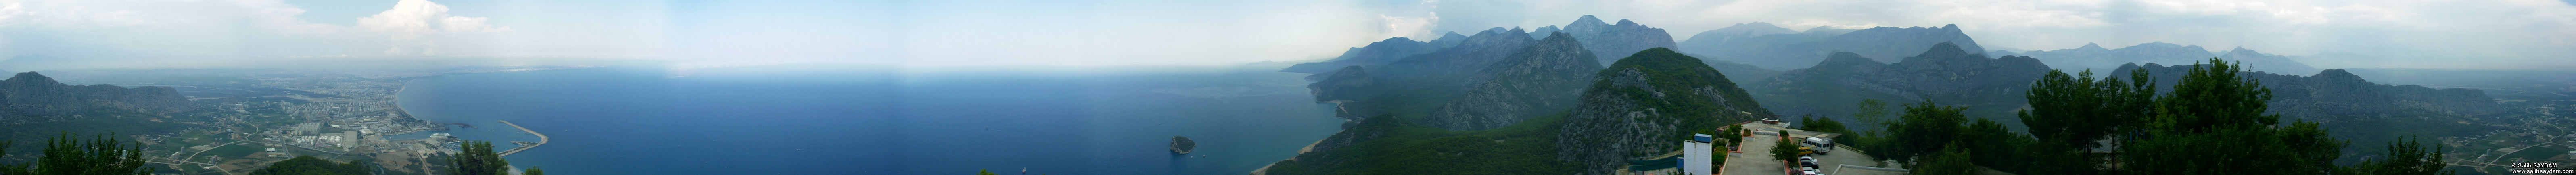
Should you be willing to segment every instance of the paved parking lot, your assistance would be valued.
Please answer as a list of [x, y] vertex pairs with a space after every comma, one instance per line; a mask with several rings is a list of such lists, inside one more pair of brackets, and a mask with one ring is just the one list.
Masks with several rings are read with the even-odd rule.
[[[1773, 175], [1784, 174], [1787, 162], [1773, 161], [1768, 151], [1779, 137], [1771, 134], [1752, 134], [1756, 136], [1745, 138], [1743, 143], [1737, 143], [1743, 153], [1730, 154], [1726, 163], [1720, 173], [1728, 175]], [[1872, 157], [1852, 151], [1849, 147], [1838, 145], [1826, 154], [1812, 156], [1819, 160], [1819, 174], [1838, 175], [1887, 175], [1906, 174], [1903, 172], [1841, 167], [1845, 164], [1857, 166], [1900, 168], [1876, 161]], [[1745, 125], [1747, 129], [1757, 132], [1782, 131], [1781, 125], [1770, 125], [1755, 123]], [[1791, 138], [1802, 138], [1820, 135], [1831, 135], [1831, 133], [1821, 133], [1790, 130]]]
[[1719, 172], [1726, 175], [1772, 175], [1783, 174], [1785, 169], [1784, 162], [1774, 160], [1768, 151], [1773, 145], [1772, 140], [1777, 140], [1778, 136], [1762, 135], [1744, 138], [1744, 142], [1738, 144], [1742, 153], [1731, 153]]

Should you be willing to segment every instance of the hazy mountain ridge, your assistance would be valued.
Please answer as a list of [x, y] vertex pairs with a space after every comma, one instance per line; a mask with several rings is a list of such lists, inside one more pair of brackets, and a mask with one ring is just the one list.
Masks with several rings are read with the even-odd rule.
[[[1671, 48], [1676, 46], [1672, 36], [1663, 29], [1646, 26], [1624, 19], [1620, 20], [1615, 23], [1605, 23], [1593, 15], [1585, 15], [1560, 29], [1580, 39], [1587, 50], [1595, 51], [1595, 58], [1620, 58], [1625, 56], [1629, 53], [1633, 53], [1651, 48]], [[1612, 64], [1615, 60], [1602, 60], [1597, 64], [1605, 65]], [[1546, 33], [1538, 33], [1532, 35], [1542, 35]]]
[[1603, 69], [1594, 63], [1596, 59], [1578, 39], [1565, 33], [1553, 33], [1548, 37], [1531, 46], [1480, 72], [1495, 72], [1494, 78], [1462, 93], [1463, 95], [1443, 105], [1428, 115], [1421, 124], [1452, 130], [1481, 130], [1497, 128], [1518, 123], [1529, 118], [1566, 109], [1572, 106], [1573, 99], [1583, 88], [1581, 82], [1592, 80], [1592, 72]]
[[[2313, 75], [2305, 76], [2265, 73], [2242, 74], [2242, 76], [2259, 81], [2265, 87], [2271, 89], [2274, 97], [2269, 104], [2268, 111], [2299, 119], [2330, 122], [2334, 121], [2379, 119], [2394, 114], [2422, 111], [2455, 116], [2469, 116], [2501, 113], [2509, 109], [2492, 100], [2482, 89], [2452, 88], [2437, 89], [2414, 85], [2389, 85], [2373, 83], [2343, 69], [2327, 69]], [[2111, 76], [2115, 78], [2126, 78], [2125, 72], [2136, 69], [2146, 69], [2157, 83], [2160, 91], [2167, 91], [2191, 65], [2178, 65], [2168, 66], [2152, 63], [2144, 65], [2126, 64], [2117, 69], [2124, 76]]]
[[2157, 63], [2169, 65], [2204, 62], [2213, 57], [2246, 63], [2252, 71], [2261, 71], [2275, 73], [2315, 72], [2320, 70], [2290, 59], [2286, 56], [2264, 54], [2250, 49], [2238, 48], [2223, 52], [2214, 52], [2196, 45], [2183, 45], [2160, 42], [2150, 42], [2116, 49], [2108, 49], [2092, 43], [2077, 48], [2053, 50], [2021, 52], [2021, 55], [2036, 57], [2072, 72], [2084, 69], [2092, 69], [2098, 72], [2116, 69], [2122, 64], [2133, 63]]
[[[1718, 56], [1710, 59], [1758, 66], [1770, 69], [1793, 69], [1810, 67], [1832, 52], [1852, 52], [1867, 58], [1875, 58], [1882, 62], [1900, 61], [1894, 59], [1912, 55], [1928, 48], [1931, 44], [1945, 42], [1955, 43], [1971, 54], [1986, 52], [1955, 25], [1928, 28], [1922, 27], [1899, 28], [1895, 27], [1880, 27], [1856, 30], [1819, 27], [1795, 34], [1760, 34], [1787, 30], [1764, 23], [1748, 23], [1700, 33], [1713, 36], [1692, 36], [1691, 40], [1681, 41], [1678, 47], [1682, 52]], [[1735, 31], [1768, 31], [1764, 32], [1739, 32]]]
[[[1300, 63], [1280, 70], [1284, 72], [1292, 72], [1316, 74], [1322, 74], [1345, 66], [1362, 65], [1374, 65], [1390, 63], [1407, 56], [1434, 51], [1442, 46], [1428, 42], [1423, 42], [1401, 37], [1395, 37], [1372, 43], [1362, 47], [1353, 47], [1342, 55], [1333, 59], [1319, 62]], [[1449, 44], [1454, 45], [1455, 41]]]
[[49, 116], [68, 115], [87, 110], [112, 109], [137, 110], [157, 112], [177, 112], [188, 108], [188, 101], [173, 88], [154, 86], [128, 88], [111, 85], [68, 85], [62, 84], [49, 77], [33, 72], [23, 72], [5, 80], [0, 80], [0, 96], [5, 96], [6, 111], [0, 115], [17, 116]]

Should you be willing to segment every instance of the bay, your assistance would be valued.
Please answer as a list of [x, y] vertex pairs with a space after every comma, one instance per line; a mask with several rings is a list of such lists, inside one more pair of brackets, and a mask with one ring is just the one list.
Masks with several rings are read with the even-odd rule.
[[[535, 137], [494, 121], [503, 119], [549, 136], [552, 142], [506, 158], [519, 167], [537, 166], [554, 172], [580, 174], [967, 174], [981, 169], [1007, 175], [1026, 167], [1030, 174], [1239, 174], [1295, 155], [1295, 150], [1338, 131], [1341, 120], [1331, 116], [1331, 105], [1314, 103], [1303, 87], [1302, 74], [1274, 72], [1275, 68], [1236, 66], [1031, 67], [990, 68], [910, 68], [857, 65], [780, 65], [685, 69], [656, 66], [627, 66], [565, 70], [453, 74], [411, 80], [398, 96], [401, 107], [416, 116], [430, 121], [468, 123], [477, 127], [450, 131], [462, 139], [494, 141], [502, 149], [513, 147], [505, 141], [537, 141]], [[1190, 155], [1173, 155], [1166, 148], [1172, 136], [1189, 136], [1201, 145]]]

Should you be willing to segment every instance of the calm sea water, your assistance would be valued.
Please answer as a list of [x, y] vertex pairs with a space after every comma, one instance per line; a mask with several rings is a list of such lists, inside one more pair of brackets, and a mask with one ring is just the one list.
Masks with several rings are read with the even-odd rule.
[[[767, 66], [689, 69], [626, 67], [446, 75], [413, 80], [399, 96], [401, 105], [421, 119], [472, 124], [479, 128], [454, 130], [457, 136], [473, 140], [494, 140], [507, 150], [507, 141], [533, 141], [537, 138], [493, 121], [505, 119], [549, 136], [553, 142], [506, 158], [516, 165], [572, 174], [968, 174], [983, 168], [1009, 175], [1026, 168], [1030, 174], [1240, 174], [1295, 155], [1293, 151], [1337, 131], [1340, 120], [1330, 116], [1330, 105], [1314, 103], [1301, 86], [1303, 74], [1271, 72], [1272, 68], [1229, 67], [1003, 68], [973, 70], [938, 70], [853, 66]], [[1171, 136], [1188, 136], [1200, 143], [1196, 153], [1177, 157], [1165, 149]]]

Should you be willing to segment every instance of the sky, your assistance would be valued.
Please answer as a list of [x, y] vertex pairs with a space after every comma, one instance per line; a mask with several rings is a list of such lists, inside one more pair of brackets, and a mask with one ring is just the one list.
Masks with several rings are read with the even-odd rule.
[[2114, 48], [2157, 41], [2222, 49], [2241, 47], [2285, 56], [2341, 52], [2362, 57], [2310, 58], [2317, 67], [2400, 67], [2534, 69], [2576, 68], [2576, 0], [2175, 0], [2169, 1], [2069, 0], [1850, 1], [1836, 0], [1426, 0], [1378, 1], [1314, 0], [1180, 1], [668, 1], [563, 0], [540, 1], [471, 0], [0, 0], [0, 56], [38, 55], [81, 60], [107, 60], [140, 67], [178, 67], [263, 60], [471, 59], [494, 60], [612, 59], [658, 60], [709, 66], [770, 64], [847, 63], [947, 66], [1223, 65], [1268, 61], [1311, 61], [1390, 37], [1433, 38], [1444, 32], [1503, 27], [1562, 26], [1585, 14], [1611, 20], [1626, 19], [1667, 30], [1677, 38], [1740, 23], [1765, 22], [1800, 30], [1820, 26], [1851, 28], [1957, 25], [1987, 47], [2050, 51], [2095, 43]]

